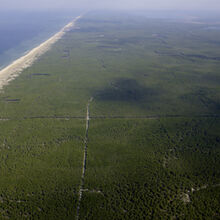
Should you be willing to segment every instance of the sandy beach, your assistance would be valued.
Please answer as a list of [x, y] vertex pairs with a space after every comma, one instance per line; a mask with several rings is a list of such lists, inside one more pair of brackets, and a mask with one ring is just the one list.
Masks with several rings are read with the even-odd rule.
[[25, 55], [19, 58], [6, 67], [0, 71], [0, 90], [12, 80], [18, 76], [23, 70], [31, 66], [37, 59], [51, 48], [51, 46], [64, 36], [66, 32], [67, 32], [74, 27], [77, 20], [81, 18], [81, 16], [77, 16], [73, 21], [69, 23], [57, 33], [50, 38], [33, 49]]

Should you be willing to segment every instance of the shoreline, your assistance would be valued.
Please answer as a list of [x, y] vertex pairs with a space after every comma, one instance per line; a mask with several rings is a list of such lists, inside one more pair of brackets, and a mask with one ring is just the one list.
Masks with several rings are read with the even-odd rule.
[[48, 39], [36, 47], [32, 49], [26, 54], [17, 59], [7, 66], [1, 70], [0, 71], [0, 90], [2, 90], [4, 86], [8, 85], [10, 81], [11, 81], [17, 77], [24, 70], [29, 67], [42, 55], [51, 49], [52, 45], [54, 44], [64, 36], [70, 29], [74, 27], [77, 20], [81, 18], [81, 16], [78, 16], [72, 21], [66, 25], [58, 32]]

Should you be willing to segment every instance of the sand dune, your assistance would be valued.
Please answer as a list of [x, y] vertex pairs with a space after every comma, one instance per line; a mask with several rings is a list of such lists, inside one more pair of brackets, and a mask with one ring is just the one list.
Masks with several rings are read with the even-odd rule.
[[23, 56], [19, 58], [9, 65], [0, 71], [0, 88], [2, 91], [3, 86], [7, 85], [10, 81], [17, 77], [23, 70], [29, 67], [43, 54], [49, 50], [54, 43], [55, 43], [64, 36], [66, 32], [67, 32], [73, 27], [74, 27], [76, 21], [81, 18], [81, 16], [77, 16], [73, 21], [68, 24], [57, 33], [50, 38], [33, 49], [30, 52]]

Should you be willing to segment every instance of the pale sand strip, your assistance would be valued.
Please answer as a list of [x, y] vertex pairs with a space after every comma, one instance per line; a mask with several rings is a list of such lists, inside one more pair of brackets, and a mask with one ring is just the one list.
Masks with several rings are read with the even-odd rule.
[[57, 33], [50, 38], [33, 49], [27, 54], [19, 58], [12, 63], [11, 64], [0, 71], [0, 90], [2, 90], [3, 86], [7, 85], [10, 81], [17, 77], [23, 70], [29, 67], [43, 54], [49, 50], [54, 43], [55, 43], [65, 35], [65, 33], [75, 26], [75, 22], [79, 19], [81, 18], [81, 16], [77, 16], [73, 21], [69, 23]]

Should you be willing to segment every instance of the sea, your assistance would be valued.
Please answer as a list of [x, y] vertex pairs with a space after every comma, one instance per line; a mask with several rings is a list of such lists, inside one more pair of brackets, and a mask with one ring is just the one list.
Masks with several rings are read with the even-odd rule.
[[32, 49], [52, 36], [68, 23], [73, 20], [77, 16], [82, 13], [79, 11], [17, 11], [0, 11], [0, 70], [7, 66], [15, 60], [29, 52]]

